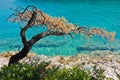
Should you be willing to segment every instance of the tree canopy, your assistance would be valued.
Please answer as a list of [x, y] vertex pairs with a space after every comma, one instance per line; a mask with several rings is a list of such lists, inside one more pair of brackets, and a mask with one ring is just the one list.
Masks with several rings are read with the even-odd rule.
[[99, 35], [103, 38], [106, 38], [110, 40], [111, 41], [113, 41], [114, 40], [115, 32], [109, 32], [103, 29], [90, 27], [84, 26], [79, 26], [75, 24], [70, 23], [63, 17], [53, 17], [45, 13], [39, 9], [34, 6], [27, 6], [25, 9], [21, 10], [17, 10], [15, 14], [12, 15], [12, 17], [10, 17], [10, 20], [15, 22], [19, 22], [17, 23], [22, 22], [27, 23], [29, 21], [33, 14], [34, 12], [36, 15], [36, 16], [32, 22], [30, 26], [31, 27], [35, 26], [40, 27], [42, 26], [43, 28], [43, 26], [47, 28], [47, 30], [59, 32], [63, 32], [61, 33], [72, 35], [71, 33], [73, 32], [74, 33], [85, 34], [86, 36]]

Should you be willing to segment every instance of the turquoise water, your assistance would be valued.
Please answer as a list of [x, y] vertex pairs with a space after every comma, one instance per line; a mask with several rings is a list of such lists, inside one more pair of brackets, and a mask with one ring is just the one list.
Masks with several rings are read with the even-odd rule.
[[[16, 7], [25, 7], [28, 5], [32, 5], [36, 6], [46, 13], [47, 13], [52, 16], [60, 17], [64, 16], [68, 21], [72, 23], [77, 24], [80, 26], [87, 26], [101, 28], [105, 29], [109, 31], [114, 31], [117, 33], [114, 42], [110, 42], [105, 39], [100, 38], [102, 37], [96, 36], [92, 37], [88, 39], [82, 36], [76, 35], [75, 34], [73, 39], [69, 36], [63, 36], [59, 37], [51, 36], [45, 38], [41, 40], [35, 45], [34, 46], [31, 51], [39, 54], [52, 55], [71, 55], [75, 54], [88, 52], [96, 50], [108, 50], [118, 52], [120, 51], [120, 6], [120, 0], [58, 0], [60, 1], [54, 0], [0, 0], [0, 52], [3, 52], [12, 50], [16, 50], [21, 49], [23, 45], [22, 45], [19, 34], [20, 30], [19, 24], [7, 21], [7, 17], [11, 14]], [[40, 28], [31, 28], [27, 33], [28, 38], [35, 34], [41, 30], [44, 30]]]

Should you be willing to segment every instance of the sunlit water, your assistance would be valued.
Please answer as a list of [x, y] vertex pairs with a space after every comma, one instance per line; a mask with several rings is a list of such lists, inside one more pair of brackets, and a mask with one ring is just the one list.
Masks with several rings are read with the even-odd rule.
[[[19, 32], [20, 34], [20, 26], [19, 24], [7, 21], [7, 17], [11, 14], [16, 7], [25, 7], [28, 5], [33, 5], [39, 8], [46, 13], [52, 16], [60, 17], [64, 16], [68, 21], [74, 24], [78, 24], [80, 26], [88, 26], [93, 27], [102, 28], [109, 31], [115, 31], [116, 33], [115, 41], [113, 42], [109, 42], [109, 41], [98, 36], [94, 36], [90, 38], [86, 38], [82, 36], [78, 35], [74, 35], [74, 39], [69, 36], [62, 36], [60, 37], [50, 36], [40, 40], [32, 49], [31, 51], [35, 52], [39, 54], [52, 55], [71, 55], [85, 52], [89, 53], [88, 52], [96, 50], [108, 50], [118, 52], [120, 51], [120, 0], [58, 0], [60, 1], [54, 0], [0, 0], [0, 52], [4, 52], [12, 50], [17, 50], [22, 48], [22, 43], [20, 39]], [[41, 28], [31, 28], [27, 33], [28, 38], [31, 38], [32, 35], [36, 34], [42, 30], [45, 30]]]

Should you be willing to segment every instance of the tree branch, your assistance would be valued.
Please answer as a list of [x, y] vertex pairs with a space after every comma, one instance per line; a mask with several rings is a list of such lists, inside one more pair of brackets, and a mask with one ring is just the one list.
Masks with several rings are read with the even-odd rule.
[[33, 7], [33, 11], [35, 9], [36, 10], [38, 9], [34, 6], [27, 6], [22, 13], [26, 13], [24, 12], [28, 10], [27, 9], [31, 7], [32, 9]]
[[43, 32], [32, 37], [30, 41], [29, 41], [31, 46], [32, 45], [33, 45], [42, 38], [46, 37], [47, 36], [53, 35], [57, 36], [66, 35], [65, 33], [56, 31], [52, 31], [48, 30], [49, 31]]
[[25, 27], [23, 28], [22, 29], [20, 33], [21, 38], [24, 45], [26, 44], [27, 40], [25, 34], [25, 33], [27, 30], [28, 29], [32, 26], [32, 22], [33, 23], [35, 19], [37, 14], [36, 11], [34, 11], [30, 19]]

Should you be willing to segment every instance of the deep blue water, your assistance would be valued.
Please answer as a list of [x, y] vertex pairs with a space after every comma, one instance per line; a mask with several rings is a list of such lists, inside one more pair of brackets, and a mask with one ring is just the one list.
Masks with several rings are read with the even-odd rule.
[[[3, 52], [13, 50], [17, 50], [22, 48], [22, 45], [19, 34], [20, 30], [20, 25], [16, 23], [11, 22], [7, 20], [8, 16], [13, 13], [13, 9], [14, 9], [17, 7], [25, 7], [28, 5], [33, 5], [39, 8], [46, 13], [52, 16], [60, 17], [64, 16], [68, 21], [74, 24], [78, 24], [80, 26], [88, 26], [93, 27], [102, 28], [109, 31], [114, 31], [117, 33], [114, 42], [110, 42], [105, 39], [100, 38], [102, 37], [96, 36], [92, 37], [88, 39], [82, 36], [76, 35], [75, 34], [73, 39], [69, 36], [63, 36], [59, 37], [51, 36], [45, 38], [41, 40], [35, 45], [34, 46], [31, 51], [35, 52], [39, 54], [52, 55], [71, 55], [84, 52], [88, 52], [96, 50], [103, 50], [120, 51], [120, 6], [120, 0], [57, 0], [59, 1], [55, 0], [0, 0], [0, 52]], [[28, 38], [40, 31], [44, 29], [38, 28], [32, 28], [27, 32]]]

